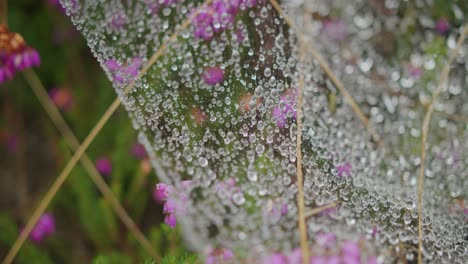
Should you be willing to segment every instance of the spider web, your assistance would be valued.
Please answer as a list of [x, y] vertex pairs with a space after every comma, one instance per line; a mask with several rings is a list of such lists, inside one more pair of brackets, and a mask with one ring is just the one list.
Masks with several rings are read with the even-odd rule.
[[[205, 254], [215, 247], [232, 248], [237, 259], [247, 261], [278, 251], [286, 253], [298, 247], [296, 193], [296, 126], [297, 96], [303, 96], [302, 151], [306, 207], [313, 208], [339, 202], [333, 210], [307, 218], [309, 239], [317, 245], [316, 236], [324, 232], [335, 232], [339, 240], [362, 241], [364, 256], [376, 255], [385, 262], [393, 262], [402, 248], [407, 260], [415, 259], [418, 235], [417, 226], [416, 189], [420, 158], [419, 148], [424, 105], [437, 85], [437, 70], [453, 48], [459, 30], [455, 29], [441, 43], [447, 54], [434, 56], [425, 45], [437, 37], [426, 32], [436, 18], [401, 18], [398, 12], [409, 8], [404, 2], [394, 1], [384, 7], [376, 1], [324, 1], [283, 1], [287, 16], [292, 17], [295, 28], [291, 28], [268, 1], [217, 1], [207, 4], [197, 1], [174, 1], [61, 0], [64, 6], [111, 80], [139, 135], [161, 180], [175, 186], [176, 216], [191, 247]], [[467, 61], [465, 44], [456, 60], [443, 97], [435, 106], [436, 111], [431, 124], [427, 158], [423, 218], [424, 256], [426, 260], [461, 262], [466, 255], [466, 210], [462, 205], [467, 187], [468, 143], [468, 126], [461, 120], [468, 111], [466, 81]], [[317, 49], [369, 119], [371, 126], [385, 144], [380, 148], [318, 63], [311, 49]], [[401, 43], [408, 33], [407, 25], [422, 23], [423, 29], [415, 31], [408, 43]], [[154, 64], [150, 59], [163, 46], [165, 51]], [[422, 14], [427, 11], [422, 4], [414, 9]], [[301, 79], [304, 83], [303, 94], [297, 95]], [[453, 1], [454, 16], [462, 8]], [[187, 29], [182, 26], [188, 17], [193, 21]], [[422, 77], [411, 72], [416, 68], [424, 71]], [[143, 77], [138, 74], [145, 65], [149, 66]], [[129, 91], [124, 90], [130, 82], [136, 85]]]

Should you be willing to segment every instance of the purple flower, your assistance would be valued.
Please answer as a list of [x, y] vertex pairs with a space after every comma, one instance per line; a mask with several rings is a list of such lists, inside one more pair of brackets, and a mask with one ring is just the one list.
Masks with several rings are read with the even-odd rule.
[[321, 256], [315, 255], [313, 256], [312, 256], [310, 260], [310, 264], [327, 264], [327, 262], [326, 258]]
[[300, 248], [296, 248], [289, 254], [287, 258], [288, 258], [288, 262], [289, 264], [302, 263], [302, 252]]
[[227, 261], [231, 260], [233, 257], [234, 256], [232, 251], [228, 249], [224, 249], [220, 248], [222, 249], [215, 249], [210, 252], [207, 257], [205, 261], [205, 264], [219, 264], [224, 263]]
[[55, 233], [55, 222], [54, 218], [51, 214], [45, 213], [39, 219], [35, 226], [32, 230], [30, 234], [30, 239], [35, 242], [39, 243], [46, 237]]
[[192, 21], [192, 25], [194, 26], [195, 31], [194, 33], [195, 37], [200, 38], [205, 40], [209, 40], [213, 37], [214, 33], [214, 31], [212, 27], [212, 25], [214, 18], [212, 14], [214, 13], [214, 9], [209, 6], [202, 9], [202, 10], [197, 13]]
[[202, 73], [202, 77], [206, 84], [210, 85], [214, 85], [219, 84], [223, 82], [225, 77], [224, 75], [224, 71], [219, 67], [217, 66], [215, 67], [210, 67], [206, 68], [203, 74]]
[[194, 29], [194, 36], [207, 41], [213, 37], [215, 33], [222, 32], [234, 24], [235, 17], [241, 9], [244, 10], [255, 6], [259, 3], [265, 1], [261, 0], [214, 0], [212, 3], [206, 6], [196, 14], [192, 22]]
[[4, 23], [0, 27], [0, 83], [9, 80], [13, 78], [16, 72], [21, 71], [25, 69], [40, 65], [40, 57], [37, 51], [27, 45], [23, 38], [20, 34], [14, 32], [10, 32], [8, 28]]
[[142, 65], [143, 60], [139, 57], [135, 57], [131, 59], [130, 63], [124, 64], [120, 64], [120, 63], [113, 59], [107, 60], [105, 64], [108, 70], [112, 73], [113, 78], [113, 82], [114, 81], [118, 83], [121, 84], [127, 79], [130, 81], [134, 78], [138, 76], [140, 66]]
[[128, 19], [126, 15], [123, 11], [120, 11], [112, 15], [110, 24], [114, 30], [120, 30], [126, 27], [129, 22], [128, 23]]
[[445, 34], [450, 28], [450, 24], [448, 19], [444, 17], [441, 17], [437, 22], [435, 27], [437, 32], [441, 34]]
[[339, 165], [336, 168], [338, 173], [338, 177], [342, 177], [346, 175], [348, 177], [350, 177], [352, 172], [352, 166], [349, 162], [345, 162], [347, 163]]
[[262, 263], [265, 264], [288, 264], [288, 260], [287, 257], [280, 253], [274, 253], [264, 258]]
[[135, 157], [140, 160], [147, 158], [147, 154], [144, 145], [143, 145], [139, 143], [135, 143], [132, 147], [131, 152], [131, 154]]
[[420, 67], [414, 66], [412, 64], [408, 65], [408, 67], [410, 76], [416, 79], [418, 79], [422, 76], [423, 72], [423, 69]]
[[162, 183], [158, 183], [155, 187], [153, 193], [153, 200], [159, 203], [164, 203], [167, 199], [169, 194], [170, 188], [170, 186], [166, 184]]
[[176, 218], [174, 214], [175, 213], [169, 213], [171, 214], [166, 214], [164, 221], [165, 223], [166, 224], [173, 228], [177, 227], [176, 226]]
[[12, 55], [13, 64], [17, 71], [21, 71], [27, 68], [30, 68], [34, 66], [39, 66], [40, 64], [40, 58], [38, 53], [35, 49], [28, 47], [21, 52]]
[[374, 256], [370, 256], [369, 258], [368, 256], [367, 263], [368, 264], [378, 264], [377, 258]]
[[110, 175], [112, 171], [112, 164], [110, 159], [106, 157], [101, 157], [96, 160], [96, 167], [98, 171], [101, 175], [106, 176]]
[[345, 241], [342, 246], [341, 248], [341, 252], [344, 259], [355, 260], [359, 260], [360, 258], [361, 250], [358, 244], [354, 242], [350, 241]]
[[56, 106], [60, 109], [64, 111], [68, 111], [72, 108], [73, 104], [73, 97], [71, 92], [70, 89], [64, 88], [54, 88], [49, 91], [49, 96]]
[[327, 37], [335, 41], [340, 42], [344, 40], [346, 38], [347, 34], [346, 30], [346, 26], [343, 20], [326, 20], [322, 22], [322, 27], [323, 31]]
[[278, 127], [283, 128], [285, 127], [287, 119], [290, 117], [294, 119], [296, 119], [297, 113], [298, 112], [294, 109], [296, 105], [296, 91], [295, 89], [291, 89], [287, 91], [280, 97], [280, 103], [273, 110], [272, 116], [276, 119], [276, 123]]
[[319, 233], [318, 235], [317, 233], [315, 240], [318, 246], [324, 248], [329, 248], [333, 246], [336, 242], [336, 235], [332, 233]]

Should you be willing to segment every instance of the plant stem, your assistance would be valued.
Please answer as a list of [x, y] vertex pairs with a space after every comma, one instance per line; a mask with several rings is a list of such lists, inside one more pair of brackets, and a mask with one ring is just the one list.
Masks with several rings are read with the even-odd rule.
[[[25, 227], [13, 245], [2, 263], [3, 264], [8, 264], [12, 263], [17, 254], [39, 219], [63, 184], [74, 167], [90, 145], [94, 139], [100, 132], [104, 126], [119, 106], [120, 106], [121, 102], [117, 97], [96, 124], [80, 146], [77, 149], [75, 153], [47, 192], [30, 218]], [[200, 7], [187, 19], [181, 25], [171, 36], [168, 40], [164, 42], [156, 52], [149, 60], [146, 65], [142, 68], [137, 76], [128, 86], [124, 88], [124, 94], [126, 94], [132, 90], [136, 84], [136, 80], [141, 78], [159, 58], [164, 52], [168, 45], [174, 41], [180, 33], [183, 30], [188, 27], [195, 16], [200, 12]], [[207, 0], [202, 5], [210, 3], [212, 0]]]
[[451, 67], [454, 61], [464, 42], [465, 38], [468, 33], [468, 24], [462, 28], [461, 34], [458, 40], [455, 48], [451, 54], [441, 73], [439, 83], [436, 89], [432, 95], [431, 101], [429, 103], [427, 107], [423, 122], [422, 128], [421, 149], [421, 153], [420, 157], [421, 161], [420, 171], [418, 179], [417, 191], [418, 199], [418, 263], [422, 264], [422, 252], [423, 248], [422, 229], [422, 198], [424, 187], [424, 182], [426, 150], [427, 141], [429, 126], [433, 110], [433, 106], [436, 101], [443, 90], [443, 88], [446, 84], [447, 79], [448, 79]]

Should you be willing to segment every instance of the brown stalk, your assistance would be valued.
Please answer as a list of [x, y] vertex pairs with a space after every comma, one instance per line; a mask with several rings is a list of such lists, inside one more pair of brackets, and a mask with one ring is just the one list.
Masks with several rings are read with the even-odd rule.
[[[47, 192], [30, 218], [25, 227], [13, 245], [2, 263], [3, 264], [11, 264], [40, 217], [44, 212], [78, 161], [92, 142], [122, 102], [117, 97], [88, 135], [83, 142], [77, 149], [75, 153]], [[195, 16], [200, 11], [198, 10], [192, 14], [192, 16], [182, 23], [180, 27], [176, 30], [166, 42], [164, 42], [154, 55], [149, 60], [145, 66], [141, 69], [137, 77], [124, 89], [124, 93], [126, 94], [134, 88], [136, 80], [142, 77], [164, 52], [168, 44], [176, 39], [180, 32], [189, 26], [190, 23]], [[208, 4], [212, 0], [206, 0], [203, 4]]]
[[299, 42], [308, 47], [308, 50], [312, 56], [317, 62], [331, 81], [340, 92], [343, 96], [345, 100], [352, 109], [371, 135], [373, 139], [380, 147], [384, 147], [384, 143], [381, 138], [375, 130], [371, 127], [368, 119], [354, 99], [348, 91], [343, 84], [333, 72], [326, 61], [321, 57], [320, 52], [313, 47], [310, 41], [303, 41], [303, 36], [299, 32], [294, 24], [291, 19], [286, 16], [283, 10], [276, 0], [270, 0], [270, 2], [277, 11], [282, 17], [289, 27], [293, 29], [298, 33], [297, 35]]
[[305, 218], [308, 218], [318, 214], [324, 211], [324, 210], [332, 208], [338, 205], [340, 203], [338, 202], [335, 202], [319, 207], [308, 210], [305, 214]]
[[421, 161], [420, 171], [418, 179], [417, 193], [418, 197], [418, 263], [422, 264], [422, 250], [423, 246], [422, 231], [422, 198], [424, 187], [424, 175], [425, 167], [426, 149], [429, 125], [433, 111], [433, 105], [439, 96], [442, 92], [450, 73], [451, 66], [453, 63], [468, 33], [468, 24], [463, 27], [462, 31], [456, 46], [445, 65], [441, 73], [439, 83], [437, 87], [432, 96], [431, 100], [427, 106], [423, 122], [422, 129], [421, 149], [421, 153], [420, 157]]
[[[141, 245], [155, 260], [159, 260], [160, 258], [156, 251], [152, 248], [150, 243], [139, 229], [138, 227], [128, 214], [102, 178], [90, 158], [85, 153], [80, 159], [82, 165], [88, 173], [90, 177], [103, 195], [105, 199], [110, 205], [114, 211], [124, 224], [130, 231]], [[76, 151], [79, 148], [80, 144], [76, 137], [71, 130], [57, 108], [51, 100], [36, 73], [32, 70], [24, 71], [24, 76], [29, 85], [32, 89], [41, 104], [58, 130], [59, 130], [68, 145], [72, 151]]]

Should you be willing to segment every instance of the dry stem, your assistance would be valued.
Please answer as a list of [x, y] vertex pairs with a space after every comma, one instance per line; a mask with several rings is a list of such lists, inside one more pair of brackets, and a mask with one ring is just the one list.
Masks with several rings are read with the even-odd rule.
[[421, 161], [420, 171], [418, 179], [418, 189], [417, 193], [418, 197], [418, 263], [422, 264], [422, 251], [423, 247], [422, 230], [422, 198], [424, 186], [424, 174], [425, 168], [426, 148], [428, 132], [430, 122], [433, 110], [433, 105], [443, 90], [443, 88], [449, 76], [451, 66], [463, 44], [465, 38], [468, 33], [468, 24], [463, 27], [460, 37], [455, 48], [449, 58], [440, 76], [439, 84], [433, 94], [431, 100], [428, 105], [426, 111], [423, 122], [422, 131], [421, 149], [421, 153], [420, 157]]
[[[30, 218], [25, 227], [13, 245], [2, 263], [3, 264], [11, 264], [17, 254], [39, 219], [46, 209], [55, 195], [63, 184], [78, 161], [109, 119], [119, 106], [121, 102], [119, 98], [116, 98], [83, 142], [77, 149], [75, 153], [68, 162], [63, 170], [56, 180], [52, 185]], [[197, 12], [194, 12], [191, 17], [186, 20], [182, 24], [171, 36], [166, 42], [164, 42], [154, 55], [149, 60], [145, 66], [141, 69], [136, 79], [129, 84], [124, 90], [125, 95], [135, 87], [135, 80], [141, 78], [157, 60], [163, 53], [169, 43], [175, 40], [181, 31], [187, 28], [193, 18], [200, 11], [197, 8]], [[208, 0], [203, 4], [208, 4], [212, 0]]]

